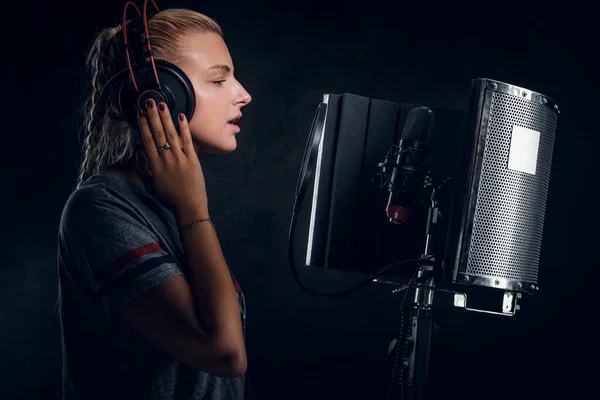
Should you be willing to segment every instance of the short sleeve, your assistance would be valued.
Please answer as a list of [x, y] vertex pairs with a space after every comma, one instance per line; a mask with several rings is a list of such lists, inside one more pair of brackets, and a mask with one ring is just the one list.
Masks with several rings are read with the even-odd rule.
[[96, 290], [110, 316], [117, 311], [126, 303], [159, 283], [183, 273], [175, 258], [167, 252], [151, 229], [148, 221], [137, 207], [130, 203], [114, 196], [107, 192], [96, 189], [81, 193], [68, 200], [68, 205], [63, 212], [59, 229], [59, 236], [69, 258], [69, 264], [73, 267], [87, 280], [87, 284]]

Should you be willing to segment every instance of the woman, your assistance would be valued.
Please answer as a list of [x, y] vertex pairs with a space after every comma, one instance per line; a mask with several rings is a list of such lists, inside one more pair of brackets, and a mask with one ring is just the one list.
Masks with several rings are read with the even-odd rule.
[[242, 293], [223, 256], [214, 226], [211, 222], [203, 174], [198, 153], [228, 153], [236, 148], [237, 121], [241, 116], [240, 110], [251, 101], [251, 97], [233, 75], [233, 64], [220, 28], [212, 19], [191, 10], [171, 9], [159, 12], [147, 21], [154, 59], [169, 61], [181, 69], [193, 84], [196, 106], [190, 122], [182, 113], [177, 120], [179, 136], [166, 104], [150, 100], [139, 110], [137, 130], [122, 119], [112, 78], [127, 67], [121, 26], [105, 29], [98, 36], [88, 58], [92, 79], [92, 92], [86, 114], [87, 120], [82, 164], [77, 186], [64, 207], [59, 230], [59, 299], [63, 352], [63, 399], [240, 399], [244, 397], [244, 379], [247, 364], [245, 346], [245, 306]]

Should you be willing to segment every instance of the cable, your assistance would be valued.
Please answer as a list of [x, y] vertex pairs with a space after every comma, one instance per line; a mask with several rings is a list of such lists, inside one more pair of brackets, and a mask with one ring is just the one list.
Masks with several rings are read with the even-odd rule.
[[395, 351], [394, 363], [392, 367], [392, 371], [390, 383], [388, 391], [388, 400], [392, 400], [392, 395], [395, 394], [394, 398], [398, 398], [398, 391], [403, 392], [400, 388], [402, 385], [402, 381], [404, 377], [406, 366], [402, 363], [400, 367], [400, 371], [398, 375], [396, 373], [399, 359], [402, 352], [402, 358], [406, 358], [408, 349], [406, 341], [406, 329], [411, 329], [411, 324], [405, 325], [405, 315], [403, 309], [403, 305], [411, 287], [415, 287], [414, 283], [416, 274], [419, 268], [416, 268], [413, 273], [406, 289], [400, 306], [401, 316], [400, 331], [396, 342]]
[[354, 286], [340, 292], [334, 293], [322, 293], [306, 286], [299, 276], [295, 263], [294, 254], [294, 238], [299, 208], [295, 206], [292, 215], [288, 239], [288, 254], [290, 267], [297, 282], [304, 290], [311, 294], [323, 299], [339, 298], [347, 295], [368, 285], [377, 277], [392, 267], [412, 262], [417, 263], [420, 259], [409, 259], [394, 263], [389, 265], [370, 275], [366, 279]]
[[[394, 361], [392, 366], [392, 370], [387, 400], [392, 400], [392, 391], [395, 390], [394, 394], [396, 394], [401, 383], [405, 367], [401, 364], [400, 373], [398, 374], [397, 373], [398, 362], [400, 357], [400, 351], [401, 347], [405, 347], [403, 343], [402, 343], [404, 335], [405, 323], [405, 315], [403, 310], [401, 308], [400, 321], [400, 332], [396, 341], [394, 352]], [[399, 379], [398, 375], [400, 375]]]
[[133, 71], [133, 70], [129, 53], [129, 46], [127, 34], [127, 10], [129, 6], [134, 7], [139, 17], [141, 15], [139, 8], [133, 2], [129, 1], [125, 4], [122, 20], [123, 18], [122, 24], [122, 28], [126, 59], [131, 81], [136, 91], [139, 91], [138, 88]]

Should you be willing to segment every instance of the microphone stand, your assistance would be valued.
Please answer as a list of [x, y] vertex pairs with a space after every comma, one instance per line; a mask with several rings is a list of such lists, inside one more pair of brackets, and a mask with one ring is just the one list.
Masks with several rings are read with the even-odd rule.
[[[403, 363], [405, 373], [401, 378], [401, 400], [411, 400], [420, 398], [421, 386], [427, 382], [429, 365], [431, 337], [433, 325], [432, 309], [434, 290], [416, 286], [413, 304], [411, 308], [408, 329], [403, 329], [402, 336], [397, 344], [407, 346]], [[436, 197], [436, 187], [432, 185], [431, 177], [427, 176], [425, 180], [425, 186], [431, 186], [430, 205], [428, 210], [424, 251], [420, 259], [419, 266], [416, 276], [416, 282], [421, 286], [427, 286], [433, 288], [435, 284], [433, 242], [434, 230], [440, 214]]]

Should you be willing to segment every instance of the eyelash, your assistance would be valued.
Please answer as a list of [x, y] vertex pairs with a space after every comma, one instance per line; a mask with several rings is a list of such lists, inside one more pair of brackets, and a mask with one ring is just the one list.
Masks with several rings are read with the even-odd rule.
[[212, 82], [219, 86], [224, 82], [227, 80], [219, 80], [218, 81], [214, 81]]

